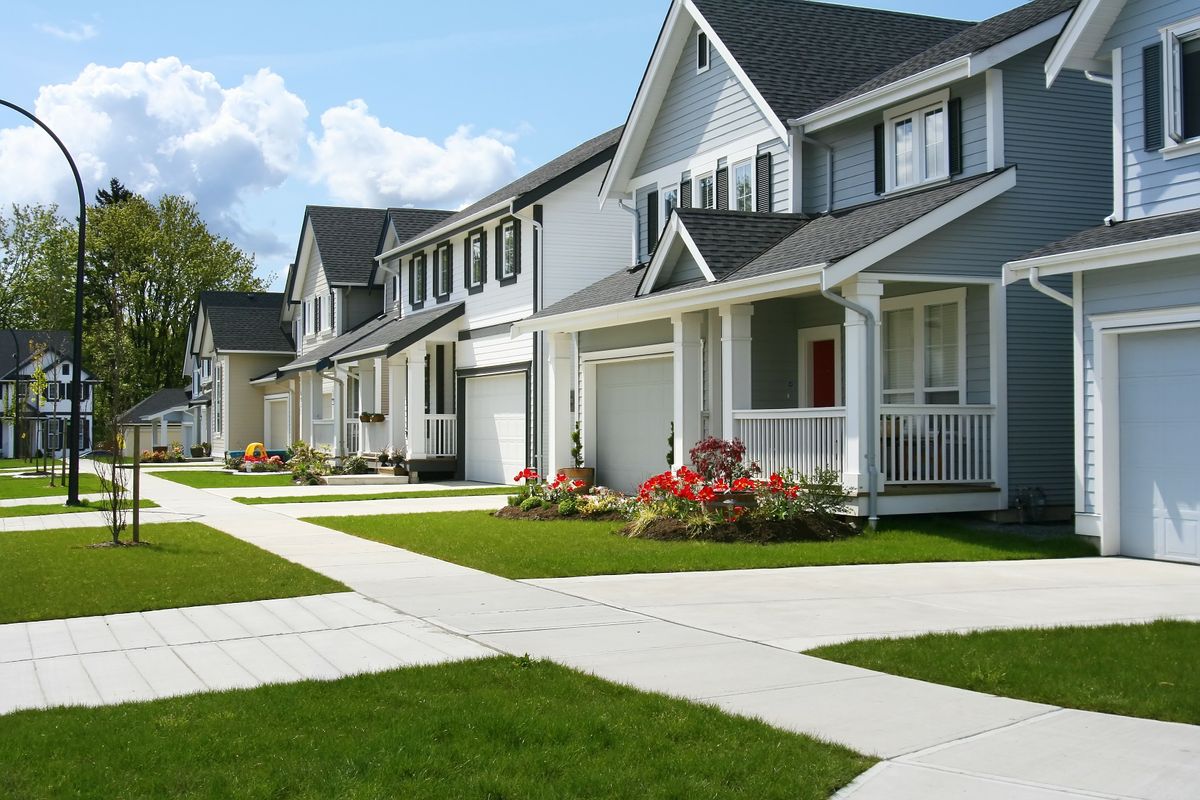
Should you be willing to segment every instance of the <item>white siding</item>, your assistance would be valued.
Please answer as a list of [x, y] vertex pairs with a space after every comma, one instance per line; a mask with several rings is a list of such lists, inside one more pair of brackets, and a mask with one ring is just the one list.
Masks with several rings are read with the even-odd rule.
[[[540, 273], [542, 299], [542, 307], [552, 304], [592, 284], [620, 268], [630, 266], [630, 233], [631, 215], [613, 203], [607, 203], [603, 212], [597, 209], [597, 194], [607, 166], [601, 166], [543, 199], [543, 223], [546, 233], [543, 249], [544, 263]], [[532, 250], [531, 236], [523, 242], [523, 249]]]

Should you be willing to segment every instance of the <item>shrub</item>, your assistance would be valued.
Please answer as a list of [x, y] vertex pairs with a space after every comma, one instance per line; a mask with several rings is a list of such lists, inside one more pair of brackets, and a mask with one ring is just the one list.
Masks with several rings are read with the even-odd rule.
[[344, 463], [342, 469], [342, 474], [353, 475], [362, 475], [370, 473], [370, 468], [366, 461], [360, 456], [355, 456], [348, 458]]
[[519, 507], [521, 511], [528, 512], [536, 509], [542, 507], [542, 501], [541, 497], [531, 496], [526, 498], [521, 502]]
[[760, 472], [758, 464], [745, 464], [746, 447], [739, 439], [725, 440], [710, 436], [697, 443], [689, 452], [689, 459], [695, 471], [708, 482], [721, 481], [730, 483], [739, 478], [752, 477]]
[[573, 495], [569, 495], [558, 503], [558, 511], [561, 516], [571, 516], [579, 514], [579, 501], [577, 497]]
[[628, 515], [634, 501], [622, 493], [602, 487], [594, 490], [591, 495], [583, 497], [579, 505], [579, 513], [584, 516], [595, 516], [609, 514], [617, 514]]
[[244, 458], [239, 455], [237, 456], [227, 456], [225, 460], [225, 468], [236, 471], [241, 471], [244, 464]]
[[296, 482], [309, 485], [318, 484], [323, 476], [329, 474], [328, 460], [329, 456], [328, 452], [319, 448], [315, 448], [302, 441], [296, 441], [291, 448], [292, 455], [287, 464]]
[[545, 506], [557, 506], [569, 498], [575, 499], [586, 485], [584, 481], [568, 479], [564, 474], [559, 473], [554, 480], [547, 483], [538, 481], [538, 473], [530, 467], [514, 476], [513, 481], [522, 482], [511, 500], [515, 498], [510, 504], [517, 505], [523, 510], [530, 510], [525, 506], [528, 500], [535, 499]]

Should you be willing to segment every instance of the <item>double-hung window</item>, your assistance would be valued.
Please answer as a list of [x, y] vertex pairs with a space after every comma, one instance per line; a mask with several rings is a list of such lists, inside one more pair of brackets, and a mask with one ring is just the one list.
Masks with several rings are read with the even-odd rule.
[[1164, 77], [1164, 90], [1166, 102], [1166, 133], [1171, 142], [1177, 145], [1195, 141], [1200, 142], [1200, 16], [1163, 29]]
[[754, 204], [754, 175], [753, 162], [745, 161], [735, 165], [733, 169], [732, 206], [735, 210], [743, 212], [752, 212]]
[[947, 178], [950, 172], [950, 158], [948, 97], [942, 96], [936, 99], [926, 98], [890, 111], [885, 117], [885, 142], [887, 157], [887, 187], [889, 191], [900, 190]]
[[426, 254], [422, 253], [412, 258], [412, 284], [410, 287], [410, 302], [415, 305], [423, 304], [426, 299], [426, 288], [427, 284], [426, 267]]
[[486, 274], [486, 258], [483, 232], [478, 232], [470, 235], [468, 243], [468, 251], [469, 265], [468, 274], [470, 287], [475, 288], [480, 286], [484, 283]]
[[505, 223], [501, 229], [500, 278], [509, 278], [517, 274], [519, 257], [517, 240], [518, 236], [517, 222], [513, 220]]
[[711, 209], [715, 208], [715, 179], [714, 174], [710, 173], [697, 178], [698, 208]]
[[434, 279], [435, 283], [435, 294], [439, 297], [445, 297], [450, 295], [452, 286], [451, 245], [443, 244], [434, 251], [435, 265]]
[[956, 289], [918, 295], [885, 299], [882, 304], [883, 401], [888, 404], [959, 404], [964, 401], [965, 363], [964, 329], [965, 303], [965, 290]]

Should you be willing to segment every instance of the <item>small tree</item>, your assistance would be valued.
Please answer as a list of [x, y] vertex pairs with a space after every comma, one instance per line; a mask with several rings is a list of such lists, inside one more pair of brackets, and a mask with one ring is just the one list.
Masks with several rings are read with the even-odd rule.
[[[43, 342], [39, 342], [31, 339], [29, 343], [30, 359], [33, 366], [29, 386], [29, 399], [40, 407], [42, 401], [46, 398], [49, 382], [44, 369], [44, 363], [47, 350], [47, 345]], [[43, 419], [41, 425], [43, 446], [34, 451], [36, 471], [41, 472], [46, 470], [46, 453], [48, 449], [48, 432], [47, 421]], [[40, 451], [41, 459], [40, 464], [36, 460]], [[51, 485], [53, 485], [53, 475], [51, 475]]]
[[[95, 374], [100, 380], [95, 389], [95, 418], [107, 435], [110, 444], [111, 460], [98, 459], [94, 461], [101, 484], [103, 497], [100, 502], [100, 511], [104, 515], [113, 545], [122, 545], [121, 536], [127, 525], [129, 484], [127, 471], [123, 469], [126, 427], [123, 418], [126, 402], [129, 377], [127, 371], [131, 345], [126, 333], [121, 312], [123, 301], [121, 287], [115, 280], [103, 284], [103, 300], [109, 307], [110, 313], [93, 331]], [[136, 526], [133, 533], [133, 544], [140, 541]]]
[[571, 439], [572, 443], [571, 454], [574, 468], [579, 469], [584, 466], [583, 451], [580, 422], [576, 421], [571, 434]]

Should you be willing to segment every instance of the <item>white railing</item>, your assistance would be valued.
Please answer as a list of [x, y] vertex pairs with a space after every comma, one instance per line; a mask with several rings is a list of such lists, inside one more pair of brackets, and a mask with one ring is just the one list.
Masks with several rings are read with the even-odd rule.
[[885, 482], [905, 484], [966, 483], [990, 483], [995, 480], [993, 463], [996, 408], [989, 406], [949, 405], [897, 406], [883, 406], [881, 415], [879, 465]]
[[457, 416], [453, 414], [427, 414], [425, 418], [425, 430], [426, 454], [433, 457], [455, 456], [457, 452], [456, 442], [457, 434]]
[[841, 472], [843, 468], [845, 408], [818, 408], [810, 409], [757, 410], [734, 411], [735, 436], [747, 447], [746, 460], [759, 464], [765, 476], [787, 468], [808, 476], [820, 469], [830, 469]]
[[318, 420], [314, 419], [312, 422], [312, 441], [310, 444], [315, 447], [321, 447], [331, 451], [334, 445], [335, 433], [335, 422], [332, 420]]
[[360, 436], [362, 428], [362, 423], [358, 420], [347, 420], [345, 428], [344, 450], [347, 455], [357, 455], [360, 451]]

